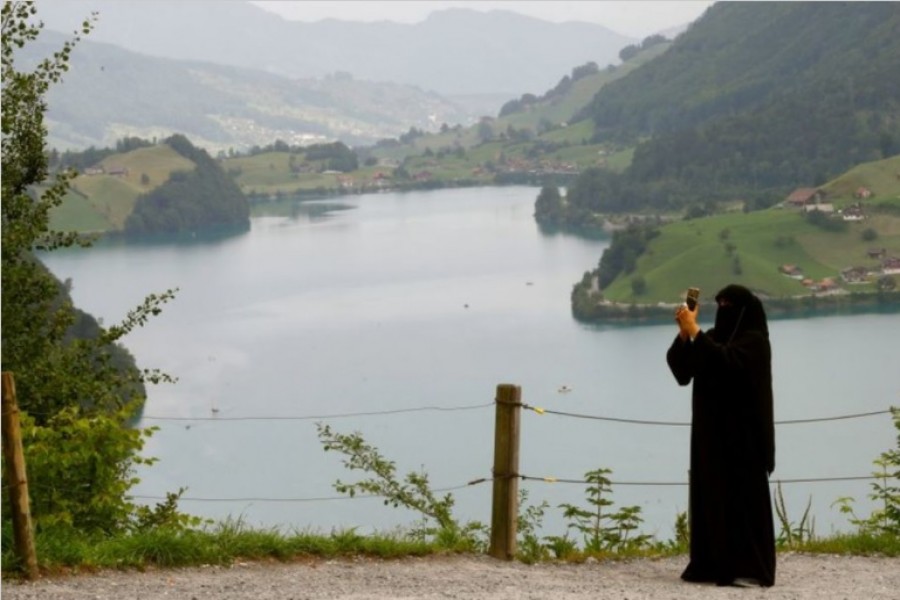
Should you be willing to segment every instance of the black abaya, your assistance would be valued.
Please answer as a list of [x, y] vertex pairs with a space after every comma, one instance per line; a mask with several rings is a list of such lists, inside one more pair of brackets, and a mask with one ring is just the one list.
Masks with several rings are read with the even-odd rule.
[[689, 482], [690, 562], [681, 577], [689, 581], [706, 581], [726, 585], [740, 578], [752, 579], [765, 586], [773, 586], [775, 578], [775, 540], [768, 476], [774, 468], [774, 435], [770, 345], [764, 309], [756, 297], [740, 286], [728, 286], [716, 298], [728, 300], [728, 306], [720, 306], [716, 316], [716, 326], [708, 332], [699, 332], [693, 341], [676, 337], [667, 353], [667, 362], [678, 383], [683, 386], [693, 382]]

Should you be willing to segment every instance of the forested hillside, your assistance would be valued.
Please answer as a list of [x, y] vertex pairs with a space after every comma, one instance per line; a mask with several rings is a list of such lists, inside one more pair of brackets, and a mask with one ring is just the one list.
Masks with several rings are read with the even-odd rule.
[[211, 158], [204, 150], [196, 148], [183, 136], [177, 135], [167, 139], [166, 144], [195, 165], [194, 169], [174, 172], [165, 183], [137, 198], [133, 211], [125, 221], [125, 234], [132, 235], [190, 232], [200, 230], [227, 229], [247, 229], [249, 225], [249, 206], [246, 198], [232, 179], [228, 177], [218, 162]]
[[900, 152], [900, 42], [900, 6], [892, 3], [728, 3], [717, 3], [661, 56], [602, 89], [582, 114], [594, 119], [594, 141], [614, 140], [638, 143], [631, 165], [621, 178], [603, 173], [586, 173], [570, 195], [568, 221], [578, 221], [589, 213], [681, 208], [693, 202], [750, 199], [752, 207], [768, 206], [794, 187], [819, 185], [856, 164], [888, 157]]

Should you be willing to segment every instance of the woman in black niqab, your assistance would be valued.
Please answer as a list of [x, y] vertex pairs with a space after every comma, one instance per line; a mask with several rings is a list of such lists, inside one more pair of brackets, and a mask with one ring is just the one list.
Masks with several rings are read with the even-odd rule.
[[775, 550], [774, 527], [768, 479], [775, 465], [771, 353], [766, 315], [761, 301], [746, 287], [730, 284], [716, 295], [717, 309], [714, 328], [704, 333], [696, 323], [697, 309], [691, 310], [684, 305], [675, 312], [680, 331], [667, 352], [667, 362], [678, 383], [684, 387], [693, 381], [689, 482], [690, 561], [681, 578], [688, 581], [733, 585], [736, 580], [751, 580], [763, 586], [772, 586], [775, 580]]

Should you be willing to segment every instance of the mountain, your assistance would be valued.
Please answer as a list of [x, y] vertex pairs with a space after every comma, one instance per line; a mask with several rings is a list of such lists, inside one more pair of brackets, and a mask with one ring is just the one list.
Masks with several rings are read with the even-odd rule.
[[[69, 71], [60, 85], [52, 86], [48, 94], [48, 144], [59, 149], [114, 146], [121, 137], [163, 138], [180, 132], [210, 152], [247, 149], [255, 145], [265, 146], [280, 138], [293, 146], [340, 139], [350, 144], [369, 144], [384, 138], [395, 137], [413, 127], [434, 131], [443, 123], [466, 123], [474, 117], [457, 104], [422, 89], [400, 84], [359, 81], [344, 72], [320, 79], [290, 79], [262, 71], [207, 63], [155, 58], [91, 40], [91, 35], [80, 41], [72, 52]], [[24, 69], [60, 48], [67, 36], [44, 31], [39, 41], [27, 46], [17, 60]]]
[[[711, 291], [732, 280], [758, 292], [774, 314], [815, 314], [819, 311], [884, 310], [900, 306], [895, 270], [900, 258], [900, 183], [900, 79], [900, 7], [892, 3], [790, 3], [716, 3], [659, 57], [602, 88], [582, 114], [595, 122], [594, 142], [614, 140], [636, 146], [631, 164], [619, 175], [592, 169], [581, 174], [562, 199], [544, 191], [537, 205], [558, 224], [574, 228], [611, 213], [663, 215], [670, 222], [662, 226], [654, 218], [615, 233], [597, 268], [585, 274], [572, 293], [573, 315], [584, 320], [671, 319], [671, 308], [689, 284]], [[807, 205], [793, 201], [798, 187], [815, 191], [816, 200]]]
[[823, 99], [838, 94], [861, 109], [877, 100], [873, 97], [885, 93], [896, 99], [900, 84], [895, 77], [883, 77], [900, 67], [900, 44], [895, 35], [900, 19], [900, 7], [891, 3], [798, 3], [721, 3], [714, 5], [678, 40], [669, 53], [596, 96], [589, 111], [599, 129], [638, 135], [666, 133], [744, 112], [758, 110], [789, 97], [805, 96], [808, 102], [822, 103]]
[[900, 41], [900, 5], [893, 3], [725, 3], [716, 3], [659, 57], [602, 89], [581, 115], [594, 120], [594, 142], [613, 140], [636, 145], [632, 163], [620, 178], [586, 172], [570, 191], [569, 204], [575, 214], [679, 209], [689, 204], [745, 199], [754, 207], [769, 206], [792, 188], [818, 185], [861, 162], [890, 157], [900, 152]]
[[40, 16], [49, 29], [70, 33], [92, 11], [98, 11], [98, 22], [89, 39], [114, 44], [145, 55], [182, 60], [202, 61], [270, 72], [292, 78], [318, 78], [338, 71], [350, 73], [357, 79], [401, 83], [446, 95], [501, 94], [509, 98], [530, 90], [546, 89], [574, 65], [592, 61], [602, 66], [618, 62], [618, 50], [635, 40], [598, 25], [574, 22], [552, 23], [506, 11], [481, 12], [464, 9], [440, 10], [418, 24], [348, 22], [330, 19], [312, 23], [289, 21], [244, 1], [157, 0], [137, 2], [104, 0], [71, 0], [41, 3]]

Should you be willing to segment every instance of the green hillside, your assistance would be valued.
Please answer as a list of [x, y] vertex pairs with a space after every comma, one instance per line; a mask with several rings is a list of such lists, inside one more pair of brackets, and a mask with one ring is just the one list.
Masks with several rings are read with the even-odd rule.
[[871, 203], [877, 206], [883, 202], [891, 205], [900, 200], [900, 155], [888, 159], [866, 163], [857, 166], [821, 187], [826, 192], [828, 201], [840, 207], [855, 202], [854, 194], [862, 187], [869, 189], [872, 193]]
[[[566, 77], [554, 90], [550, 90], [534, 103], [528, 105], [525, 109], [497, 117], [495, 130], [503, 131], [510, 125], [518, 129], [524, 127], [534, 131], [540, 131], [542, 122], [556, 125], [584, 119], [578, 117], [601, 89], [610, 83], [622, 78], [666, 52], [671, 45], [670, 41], [652, 45], [637, 53], [617, 67], [609, 67], [598, 72], [575, 79], [575, 68], [572, 78]], [[570, 85], [562, 85], [567, 79], [574, 79]], [[593, 135], [593, 129], [583, 140], [589, 140]], [[558, 93], [553, 93], [558, 90], [565, 90]]]
[[183, 136], [173, 136], [159, 144], [111, 154], [105, 153], [102, 160], [81, 169], [79, 175], [72, 180], [69, 192], [61, 204], [50, 212], [50, 224], [53, 229], [86, 233], [124, 233], [128, 235], [158, 234], [247, 225], [248, 204], [238, 186], [206, 152], [196, 148]]
[[[882, 267], [884, 258], [900, 256], [900, 161], [900, 156], [858, 166], [820, 188], [826, 194], [825, 201], [837, 211], [858, 203], [866, 216], [864, 221], [844, 221], [840, 215], [829, 217], [829, 223], [841, 223], [832, 231], [811, 222], [802, 209], [779, 205], [766, 210], [747, 213], [736, 211], [703, 218], [675, 221], [662, 226], [634, 262], [633, 270], [624, 269], [601, 293], [597, 285], [599, 268], [586, 275], [573, 291], [573, 309], [578, 317], [588, 320], [610, 317], [610, 313], [597, 307], [604, 302], [625, 305], [635, 304], [647, 306], [678, 303], [688, 286], [699, 286], [707, 297], [729, 282], [740, 283], [769, 299], [874, 293], [884, 285]], [[856, 267], [868, 273], [860, 282], [847, 282], [841, 272]], [[875, 192], [870, 198], [862, 201], [852, 196], [861, 187]], [[791, 277], [781, 271], [784, 266], [794, 266], [797, 276]]]
[[[592, 98], [604, 87], [649, 63], [667, 51], [671, 43], [660, 39], [651, 40], [645, 48], [635, 48], [635, 54], [618, 66], [609, 66], [601, 70], [591, 63], [573, 69], [571, 76], [565, 75], [557, 86], [541, 95], [525, 94], [519, 99], [508, 103], [497, 117], [484, 117], [477, 125], [449, 127], [438, 133], [428, 133], [412, 130], [397, 140], [385, 140], [364, 151], [362, 155], [390, 164], [403, 165], [407, 170], [428, 167], [435, 180], [449, 184], [468, 179], [478, 183], [504, 182], [511, 174], [538, 173], [564, 173], [569, 176], [593, 166], [621, 170], [630, 164], [634, 144], [594, 143], [594, 124], [584, 113]], [[465, 152], [465, 160], [460, 161], [459, 151]]]
[[164, 143], [153, 147], [137, 149], [130, 152], [113, 155], [104, 159], [93, 168], [99, 172], [93, 174], [81, 173], [72, 181], [71, 188], [62, 205], [51, 211], [51, 226], [56, 229], [83, 232], [119, 232], [123, 230], [126, 218], [132, 213], [137, 199], [140, 195], [149, 192], [168, 180], [173, 172], [193, 170], [196, 166]]
[[766, 208], [770, 200], [798, 187], [819, 186], [860, 163], [900, 154], [900, 38], [895, 34], [900, 26], [900, 6], [895, 3], [721, 2], [714, 5], [660, 56], [603, 87], [580, 116], [589, 117], [595, 125], [593, 141], [636, 145], [632, 161], [621, 177], [586, 174], [571, 187], [581, 192], [568, 200], [568, 214], [555, 219], [578, 228], [598, 213], [672, 210], [696, 204], [726, 203], [738, 198], [751, 201], [753, 208]]

